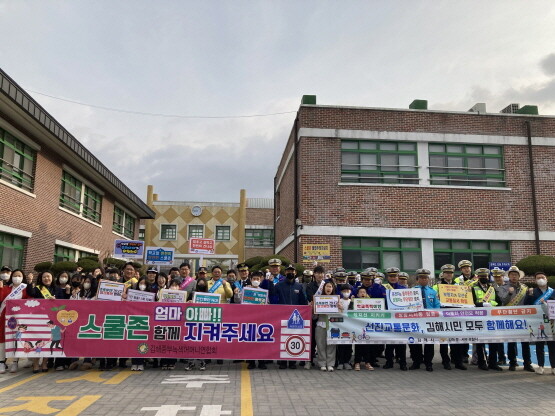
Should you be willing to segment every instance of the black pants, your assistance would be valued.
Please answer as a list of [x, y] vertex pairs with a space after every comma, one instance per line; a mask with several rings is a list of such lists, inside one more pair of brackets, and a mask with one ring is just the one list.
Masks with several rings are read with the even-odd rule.
[[394, 355], [398, 357], [400, 366], [406, 365], [406, 344], [389, 344], [385, 346], [385, 353], [386, 363], [393, 365]]
[[364, 344], [355, 345], [354, 352], [354, 363], [359, 364], [362, 362], [374, 364], [376, 359], [374, 353], [374, 345]]
[[547, 344], [550, 363], [552, 368], [555, 368], [555, 341], [541, 341], [535, 343], [536, 347], [536, 355], [539, 367], [544, 367], [545, 361], [544, 349], [544, 345]]
[[426, 345], [418, 344], [409, 344], [410, 355], [414, 365], [420, 365], [423, 363], [427, 366], [431, 366], [434, 355], [434, 344], [424, 344]]
[[337, 348], [336, 355], [337, 363], [340, 365], [349, 363], [352, 355], [352, 345], [338, 345]]
[[62, 347], [60, 345], [61, 340], [53, 340], [50, 346], [51, 354], [53, 353], [53, 349], [55, 348], [62, 349]]
[[[508, 354], [509, 364], [516, 366], [517, 364], [517, 342], [513, 342], [508, 344], [507, 352]], [[531, 365], [531, 359], [530, 344], [527, 342], [522, 342], [521, 344], [522, 354], [525, 367]]]
[[310, 362], [313, 364], [316, 353], [316, 330], [315, 332], [316, 325], [316, 321], [312, 319], [311, 326], [311, 345], [310, 358]]
[[[489, 343], [488, 345], [489, 349], [489, 353], [487, 359], [489, 366], [493, 366], [497, 365], [498, 352], [498, 348], [499, 344], [497, 343]], [[477, 348], [478, 365], [486, 364], [485, 344], [481, 343], [482, 344], [475, 344]]]
[[456, 365], [461, 365], [463, 362], [463, 357], [467, 352], [466, 348], [466, 344], [440, 344], [440, 353], [442, 360], [442, 364], [444, 365], [448, 364], [452, 362]]
[[507, 358], [505, 354], [504, 345], [504, 343], [499, 343], [498, 346], [498, 361], [505, 361]]

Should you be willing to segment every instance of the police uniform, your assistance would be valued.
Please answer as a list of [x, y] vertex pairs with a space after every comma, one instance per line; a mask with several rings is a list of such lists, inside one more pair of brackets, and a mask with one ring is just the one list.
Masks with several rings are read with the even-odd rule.
[[[275, 275], [272, 274], [269, 279], [263, 281], [260, 287], [266, 289], [266, 287], [263, 287], [263, 283], [267, 280], [272, 284], [267, 286], [272, 286], [272, 295], [269, 291], [269, 299], [271, 304], [277, 304], [279, 300], [278, 300], [277, 296], [274, 292], [275, 285], [284, 280], [286, 277], [279, 272]], [[273, 258], [268, 261], [268, 266], [279, 266], [281, 269], [282, 262], [279, 258]]]
[[[472, 291], [474, 302], [476, 307], [483, 307], [485, 303], [487, 307], [495, 307], [501, 304], [501, 301], [493, 285], [490, 283], [489, 278], [490, 271], [486, 268], [478, 268], [475, 272], [479, 279], [478, 283], [472, 286]], [[475, 344], [477, 355], [478, 367], [483, 370], [494, 369], [492, 370], [502, 371], [502, 368], [497, 364], [498, 350], [498, 343], [489, 343], [488, 363], [486, 365], [485, 348], [485, 343]], [[488, 279], [485, 283], [481, 282], [482, 279]]]
[[[472, 273], [468, 274], [469, 275], [464, 275], [461, 269], [461, 275], [455, 279], [455, 283], [461, 285], [465, 284], [471, 287], [478, 281], [473, 278]], [[461, 352], [463, 359], [463, 363], [468, 363], [468, 358], [469, 354], [468, 353], [470, 344], [460, 344]], [[457, 266], [458, 266], [459, 270], [466, 266], [472, 268], [472, 263], [468, 260], [460, 260]]]

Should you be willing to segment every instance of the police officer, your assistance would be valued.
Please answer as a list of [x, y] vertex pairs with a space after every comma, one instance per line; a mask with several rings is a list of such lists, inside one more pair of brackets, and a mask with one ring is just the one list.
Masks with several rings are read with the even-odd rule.
[[[451, 370], [451, 361], [455, 364], [455, 368], [462, 370], [467, 370], [467, 367], [463, 363], [463, 354], [465, 354], [465, 350], [463, 350], [465, 344], [448, 344], [442, 343], [440, 346], [440, 353], [444, 369]], [[454, 278], [455, 266], [451, 264], [446, 264], [441, 266], [441, 270], [439, 283], [433, 286], [434, 290], [439, 293], [439, 284], [451, 285], [456, 285]], [[449, 348], [451, 352], [449, 355]]]
[[[476, 307], [494, 307], [500, 305], [501, 301], [494, 287], [489, 280], [490, 271], [486, 268], [480, 268], [475, 271], [475, 273], [478, 278], [478, 283], [472, 286], [473, 299]], [[486, 363], [485, 350], [485, 346], [484, 342], [479, 344], [475, 344], [477, 351], [477, 355], [478, 367], [483, 370], [492, 369], [498, 371], [502, 371], [502, 368], [497, 364], [498, 350], [498, 343], [489, 343], [488, 365]]]
[[341, 296], [341, 291], [340, 287], [343, 285], [347, 284], [347, 274], [344, 268], [337, 268], [334, 272], [332, 276], [332, 279], [336, 285], [336, 294], [340, 296]]
[[462, 274], [454, 280], [458, 284], [465, 284], [471, 286], [477, 283], [477, 278], [472, 275], [472, 263], [468, 260], [462, 260], [458, 263], [458, 267]]
[[374, 277], [376, 276], [377, 271], [378, 270], [374, 268], [370, 268], [361, 272], [361, 281], [359, 286], [354, 289], [353, 293], [356, 297], [357, 290], [361, 288], [365, 289], [369, 297], [370, 295], [371, 297], [371, 289], [373, 282]]
[[[441, 307], [437, 293], [433, 288], [429, 286], [431, 272], [427, 269], [422, 269], [416, 270], [416, 276], [417, 284], [413, 287], [421, 290], [422, 295], [423, 305], [425, 309], [437, 309]], [[410, 368], [412, 370], [418, 370], [423, 362], [427, 371], [431, 372], [433, 369], [432, 361], [434, 356], [434, 344], [409, 344], [410, 354], [413, 363]]]
[[399, 272], [398, 279], [398, 281], [399, 285], [408, 287], [408, 281], [409, 277], [408, 273], [404, 272]]
[[302, 276], [302, 284], [305, 294], [307, 293], [307, 289], [308, 285], [312, 282], [313, 278], [313, 271], [308, 269], [307, 269], [303, 271]]
[[357, 282], [357, 272], [355, 271], [351, 271], [347, 273], [347, 281], [348, 283], [353, 289], [356, 288]]
[[[503, 306], [511, 306], [524, 305], [529, 287], [520, 283], [520, 279], [525, 275], [517, 266], [511, 266], [507, 272], [509, 280], [509, 282], [505, 285], [507, 288], [505, 297], [500, 296], [502, 301]], [[530, 342], [522, 342], [521, 347], [524, 367], [524, 371], [535, 372], [535, 371], [531, 364]], [[509, 342], [508, 345], [509, 371], [516, 371], [517, 363], [517, 342]]]
[[284, 280], [286, 278], [280, 273], [281, 269], [282, 261], [277, 258], [273, 258], [268, 261], [269, 270], [271, 275], [270, 278], [273, 281], [274, 285]]
[[248, 285], [250, 285], [249, 270], [249, 266], [245, 263], [240, 263], [237, 265], [237, 269], [239, 276], [234, 285], [237, 288], [242, 288]]
[[[501, 305], [503, 301], [507, 296], [508, 289], [508, 285], [506, 285], [504, 280], [505, 274], [505, 270], [495, 267], [491, 270], [491, 274], [494, 280], [493, 285], [498, 295], [501, 300]], [[498, 365], [507, 365], [507, 358], [504, 349], [504, 343], [498, 343]]]

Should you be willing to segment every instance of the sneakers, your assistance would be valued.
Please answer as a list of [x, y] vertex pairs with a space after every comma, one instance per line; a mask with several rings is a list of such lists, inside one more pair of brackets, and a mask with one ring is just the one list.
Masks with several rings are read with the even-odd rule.
[[360, 371], [360, 365], [359, 363], [355, 363], [354, 368], [355, 371]]
[[369, 363], [365, 363], [365, 368], [370, 371], [374, 371], [374, 367]]
[[533, 365], [528, 364], [526, 365], [524, 365], [523, 370], [529, 372], [535, 372], [535, 369], [531, 366]]
[[327, 370], [326, 366], [321, 366], [320, 369], [322, 371], [327, 371]]
[[18, 363], [19, 362], [15, 361], [11, 363], [10, 368], [10, 373], [16, 373], [18, 370]]
[[309, 362], [307, 362], [304, 367], [306, 370], [310, 370], [311, 368], [311, 363]]
[[6, 363], [4, 362], [0, 362], [0, 374], [2, 374], [6, 373], [6, 368], [7, 370]]
[[346, 363], [345, 365], [344, 363], [344, 369], [347, 370], [352, 370], [352, 367], [350, 363]]
[[88, 362], [84, 362], [80, 367], [81, 372], [82, 371], [86, 371], [92, 368], [93, 366], [93, 364]]
[[551, 373], [552, 371], [552, 375], [555, 375], [555, 368], [552, 368]]
[[342, 370], [344, 368], [343, 365], [344, 364], [338, 364], [336, 369], [338, 370]]
[[138, 366], [136, 365], [132, 365], [131, 367], [131, 371], [138, 371]]
[[537, 368], [536, 372], [538, 375], [543, 375], [544, 373], [544, 367], [538, 367], [538, 370]]
[[199, 367], [199, 371], [205, 371], [206, 369], [206, 363], [203, 361], [201, 361]]
[[194, 369], [194, 363], [191, 361], [187, 362], [186, 362], [184, 367], [185, 371], [190, 371]]
[[137, 365], [137, 371], [144, 371], [144, 365]]
[[334, 371], [334, 367], [332, 366], [328, 366], [327, 370], [328, 372], [332, 372]]

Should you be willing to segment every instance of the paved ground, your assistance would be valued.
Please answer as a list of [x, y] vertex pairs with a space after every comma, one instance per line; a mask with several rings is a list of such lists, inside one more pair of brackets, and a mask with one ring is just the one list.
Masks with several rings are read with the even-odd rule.
[[67, 416], [78, 415], [212, 416], [217, 415], [374, 415], [488, 415], [527, 414], [552, 415], [555, 407], [555, 379], [549, 368], [543, 376], [519, 370], [515, 372], [486, 372], [473, 367], [466, 371], [455, 370], [445, 371], [436, 363], [434, 372], [418, 371], [401, 372], [398, 368], [387, 370], [322, 372], [316, 369], [278, 370], [274, 364], [267, 370], [247, 370], [241, 365], [226, 361], [223, 365], [210, 364], [205, 372], [185, 372], [180, 363], [175, 371], [152, 369], [139, 373], [127, 370], [107, 372], [91, 371], [64, 371], [33, 375], [29, 369], [24, 369], [15, 375], [9, 374], [0, 375], [0, 415], [29, 415], [42, 414]]

